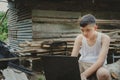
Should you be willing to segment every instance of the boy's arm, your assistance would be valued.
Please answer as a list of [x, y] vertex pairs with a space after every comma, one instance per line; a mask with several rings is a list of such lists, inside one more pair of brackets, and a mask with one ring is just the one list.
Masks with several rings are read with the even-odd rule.
[[80, 33], [80, 35], [76, 37], [73, 48], [71, 55], [72, 56], [76, 56], [77, 58], [80, 48], [80, 47], [82, 43], [82, 35]]
[[110, 37], [106, 35], [103, 34], [102, 39], [102, 46], [98, 59], [95, 64], [94, 64], [84, 72], [81, 74], [83, 75], [87, 78], [88, 77], [94, 73], [95, 71], [101, 67], [102, 67], [102, 66], [104, 63], [105, 59], [106, 59], [109, 48], [110, 41]]

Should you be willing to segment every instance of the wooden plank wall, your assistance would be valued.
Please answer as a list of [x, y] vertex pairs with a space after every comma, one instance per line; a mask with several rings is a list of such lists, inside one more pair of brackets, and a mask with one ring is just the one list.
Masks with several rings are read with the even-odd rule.
[[79, 27], [76, 23], [76, 19], [80, 16], [80, 12], [75, 12], [77, 13], [72, 12], [58, 11], [47, 11], [37, 10], [33, 10], [32, 13], [32, 17], [33, 25], [32, 30], [33, 28], [33, 40], [42, 40], [47, 39], [45, 40], [50, 39], [68, 39], [75, 38], [75, 35], [76, 37], [79, 33], [80, 32]]
[[14, 7], [16, 6], [12, 6], [15, 4], [10, 4], [9, 2], [10, 9], [9, 7], [8, 18], [8, 34], [10, 46], [14, 49], [20, 49], [20, 47], [18, 45], [19, 43], [26, 40], [31, 41], [32, 39], [32, 23], [31, 16], [31, 12], [29, 11], [32, 11], [26, 8], [18, 8], [20, 9], [16, 8]]
[[[33, 40], [37, 40], [50, 39], [64, 39], [75, 38], [75, 36], [77, 36], [80, 32], [80, 28], [78, 24], [77, 23], [78, 18], [81, 17], [82, 12], [76, 12], [64, 11], [60, 11], [44, 10], [32, 10], [32, 14], [33, 28], [32, 26], [33, 32]], [[110, 31], [118, 29], [120, 24], [120, 20], [101, 20], [103, 19], [99, 20], [98, 18], [97, 23], [99, 24], [99, 28], [105, 33]], [[111, 30], [110, 29], [111, 26], [113, 26], [113, 29]], [[118, 26], [118, 28], [116, 28], [114, 27]], [[106, 30], [102, 30], [104, 29], [106, 28]], [[96, 16], [99, 17], [99, 15]]]

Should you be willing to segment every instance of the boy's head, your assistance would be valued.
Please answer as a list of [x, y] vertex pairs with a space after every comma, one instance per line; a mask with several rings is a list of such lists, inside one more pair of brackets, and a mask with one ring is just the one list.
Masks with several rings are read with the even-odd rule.
[[84, 15], [80, 20], [80, 25], [82, 33], [86, 38], [92, 38], [94, 35], [97, 28], [96, 22], [96, 18], [92, 15], [90, 14], [86, 14], [88, 15]]
[[89, 14], [85, 15], [81, 18], [80, 23], [80, 27], [86, 27], [88, 25], [92, 24], [96, 24], [96, 19], [93, 15]]

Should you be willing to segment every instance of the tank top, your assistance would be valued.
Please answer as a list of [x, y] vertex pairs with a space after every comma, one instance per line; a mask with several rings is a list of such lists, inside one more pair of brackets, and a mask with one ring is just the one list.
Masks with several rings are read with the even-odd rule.
[[[79, 51], [81, 55], [79, 59], [79, 61], [93, 63], [95, 63], [97, 60], [102, 46], [101, 43], [102, 45], [101, 36], [102, 33], [96, 32], [98, 33], [97, 36], [96, 42], [93, 44], [95, 45], [89, 46], [85, 37], [83, 35], [82, 41], [82, 45], [80, 51]], [[104, 64], [105, 64], [108, 62], [105, 60]]]

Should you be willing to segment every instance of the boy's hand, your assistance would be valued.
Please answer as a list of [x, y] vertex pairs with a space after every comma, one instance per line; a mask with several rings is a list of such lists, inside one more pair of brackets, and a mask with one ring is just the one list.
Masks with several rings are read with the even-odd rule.
[[86, 75], [85, 77], [84, 73], [81, 73], [81, 80], [87, 80]]

